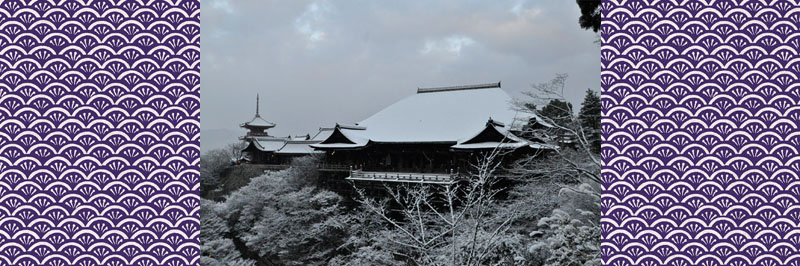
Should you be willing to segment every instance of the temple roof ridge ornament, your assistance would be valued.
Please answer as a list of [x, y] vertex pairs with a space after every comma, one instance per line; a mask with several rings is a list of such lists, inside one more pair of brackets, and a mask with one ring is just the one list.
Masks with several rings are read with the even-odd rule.
[[490, 116], [487, 122], [487, 126], [493, 125], [494, 126], [505, 127], [505, 123], [492, 119]]
[[359, 126], [358, 123], [352, 124], [344, 124], [336, 123], [336, 128], [350, 129], [353, 130], [366, 130], [366, 127], [362, 126]]
[[489, 83], [481, 84], [465, 85], [455, 86], [439, 87], [417, 88], [417, 94], [424, 93], [443, 92], [448, 91], [469, 90], [480, 89], [497, 88], [501, 88], [501, 80], [496, 83]]

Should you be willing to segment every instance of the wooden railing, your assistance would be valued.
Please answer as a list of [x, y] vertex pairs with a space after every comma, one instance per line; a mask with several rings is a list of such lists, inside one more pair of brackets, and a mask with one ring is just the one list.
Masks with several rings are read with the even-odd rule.
[[[346, 172], [351, 173], [347, 180], [371, 180], [378, 181], [401, 182], [433, 183], [444, 184], [451, 183], [458, 178], [459, 174], [455, 169], [451, 169], [449, 174], [445, 172], [448, 170], [439, 170], [443, 172], [433, 173], [411, 172], [374, 171], [365, 171], [357, 169], [350, 165], [344, 164], [339, 164], [321, 163], [317, 165], [317, 169], [321, 171]], [[266, 172], [273, 171], [278, 171], [286, 169], [292, 166], [288, 164], [254, 164], [258, 167]]]
[[455, 181], [458, 176], [458, 173], [412, 173], [390, 172], [369, 171], [355, 170], [350, 170], [350, 176], [346, 179], [350, 180], [373, 181], [399, 182], [418, 183], [449, 184]]
[[324, 171], [348, 171], [352, 169], [351, 165], [345, 164], [337, 164], [325, 163], [321, 163], [317, 166], [319, 170]]

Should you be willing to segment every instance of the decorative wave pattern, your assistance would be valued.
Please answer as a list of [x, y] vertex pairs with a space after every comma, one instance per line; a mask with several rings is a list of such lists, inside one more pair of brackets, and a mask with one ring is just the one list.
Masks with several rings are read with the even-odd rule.
[[11, 1], [0, 1], [0, 265], [92, 266], [97, 265], [196, 265], [199, 249], [198, 233], [199, 115], [199, 1], [61, 1]]
[[800, 127], [800, 55], [800, 8], [795, 1], [744, 1], [740, 3], [725, 1], [653, 1], [612, 1], [603, 2], [602, 46], [601, 51], [602, 70], [603, 136], [602, 257], [603, 265], [800, 265], [800, 179]]

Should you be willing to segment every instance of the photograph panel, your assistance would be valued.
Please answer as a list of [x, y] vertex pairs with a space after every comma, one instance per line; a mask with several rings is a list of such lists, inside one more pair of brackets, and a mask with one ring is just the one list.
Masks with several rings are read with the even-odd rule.
[[599, 1], [586, 2], [556, 1], [452, 1], [383, 3], [358, 1], [208, 1], [203, 7], [203, 105], [201, 179], [202, 265], [600, 265], [600, 85]]

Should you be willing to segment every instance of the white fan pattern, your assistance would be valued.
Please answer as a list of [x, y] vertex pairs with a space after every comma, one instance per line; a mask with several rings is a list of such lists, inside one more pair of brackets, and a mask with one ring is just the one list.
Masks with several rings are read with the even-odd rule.
[[800, 56], [800, 9], [795, 1], [612, 1], [603, 1], [601, 64], [603, 132], [602, 259], [604, 265], [624, 266], [631, 265], [800, 265], [800, 178], [800, 127]]
[[97, 265], [196, 265], [199, 249], [198, 233], [199, 93], [199, 1], [0, 1], [0, 265], [92, 266]]

